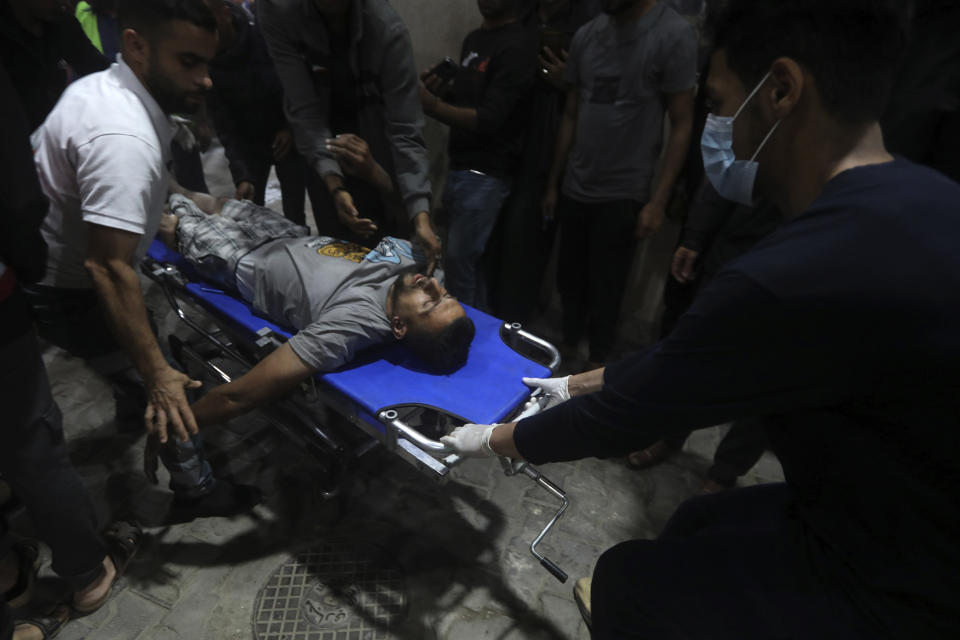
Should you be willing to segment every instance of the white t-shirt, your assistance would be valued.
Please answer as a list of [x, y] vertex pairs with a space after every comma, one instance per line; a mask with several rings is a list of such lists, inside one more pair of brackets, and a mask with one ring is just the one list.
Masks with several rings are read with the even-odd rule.
[[142, 258], [157, 231], [168, 188], [167, 166], [173, 129], [167, 116], [119, 55], [116, 62], [107, 70], [81, 78], [69, 86], [47, 118], [32, 136], [36, 166], [43, 192], [50, 201], [50, 209], [41, 229], [49, 249], [46, 277], [39, 284], [67, 288], [91, 288], [92, 283], [83, 263], [87, 255], [87, 222], [142, 235], [134, 259]]

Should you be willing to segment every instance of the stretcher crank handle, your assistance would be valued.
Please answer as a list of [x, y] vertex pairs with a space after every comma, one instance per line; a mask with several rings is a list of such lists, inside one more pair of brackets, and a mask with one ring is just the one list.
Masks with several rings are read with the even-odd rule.
[[547, 534], [562, 516], [569, 505], [569, 500], [564, 491], [544, 476], [534, 467], [525, 462], [517, 464], [506, 458], [499, 458], [507, 476], [523, 473], [545, 490], [561, 501], [561, 505], [552, 518], [530, 545], [530, 552], [550, 574], [562, 583], [566, 583], [569, 575], [553, 562], [542, 554], [538, 552], [536, 548]]

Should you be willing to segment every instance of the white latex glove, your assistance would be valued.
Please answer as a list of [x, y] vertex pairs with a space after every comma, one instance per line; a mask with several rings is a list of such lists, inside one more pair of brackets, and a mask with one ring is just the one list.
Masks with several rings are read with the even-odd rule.
[[547, 404], [542, 408], [546, 409], [566, 401], [571, 398], [568, 387], [570, 376], [559, 378], [549, 378], [545, 379], [535, 378], [522, 378], [523, 383], [534, 389], [540, 388], [543, 394], [547, 399]]
[[489, 443], [492, 432], [497, 425], [486, 425], [466, 424], [455, 429], [450, 434], [440, 438], [440, 442], [452, 448], [460, 455], [467, 457], [493, 457], [497, 455], [491, 448]]

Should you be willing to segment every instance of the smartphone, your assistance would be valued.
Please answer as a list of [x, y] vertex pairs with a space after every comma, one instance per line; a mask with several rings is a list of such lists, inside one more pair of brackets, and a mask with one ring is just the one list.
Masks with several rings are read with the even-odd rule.
[[451, 83], [459, 71], [459, 65], [454, 59], [448, 56], [443, 58], [432, 70], [432, 73], [445, 83]]

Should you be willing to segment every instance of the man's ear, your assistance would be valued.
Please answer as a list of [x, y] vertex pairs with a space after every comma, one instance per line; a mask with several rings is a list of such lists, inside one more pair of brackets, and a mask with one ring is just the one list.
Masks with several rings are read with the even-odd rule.
[[408, 330], [408, 325], [398, 315], [394, 315], [391, 320], [391, 326], [394, 337], [398, 340], [402, 340], [405, 336]]
[[150, 56], [150, 44], [141, 34], [134, 30], [127, 28], [121, 34], [123, 59], [131, 68], [142, 73], [147, 69]]
[[771, 66], [771, 73], [772, 87], [769, 91], [770, 95], [770, 103], [773, 113], [773, 117], [777, 120], [781, 120], [792, 112], [797, 106], [805, 90], [806, 77], [803, 69], [794, 59], [783, 57], [775, 60]]

